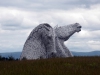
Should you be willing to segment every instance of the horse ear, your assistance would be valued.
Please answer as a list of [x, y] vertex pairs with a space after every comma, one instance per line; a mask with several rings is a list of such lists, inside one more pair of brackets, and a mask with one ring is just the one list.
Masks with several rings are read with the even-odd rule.
[[58, 23], [54, 28], [55, 31], [58, 27]]
[[45, 23], [43, 24], [45, 28], [46, 28], [49, 32], [51, 27], [52, 28], [49, 24]]

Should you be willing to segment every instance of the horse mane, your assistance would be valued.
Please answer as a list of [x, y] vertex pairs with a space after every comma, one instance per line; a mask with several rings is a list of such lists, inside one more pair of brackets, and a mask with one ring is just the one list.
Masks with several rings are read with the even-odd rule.
[[32, 37], [33, 39], [33, 35], [43, 28], [45, 28], [48, 32], [50, 28], [53, 28], [47, 23], [42, 23], [44, 24], [39, 24], [37, 27], [32, 30], [28, 38], [28, 40]]

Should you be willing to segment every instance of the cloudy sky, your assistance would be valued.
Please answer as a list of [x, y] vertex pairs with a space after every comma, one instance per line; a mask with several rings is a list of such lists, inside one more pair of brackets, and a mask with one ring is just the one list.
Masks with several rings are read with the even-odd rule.
[[48, 23], [53, 27], [57, 25], [60, 26], [66, 25], [78, 22], [81, 26], [82, 24], [82, 31], [78, 33], [76, 33], [66, 42], [65, 43], [68, 48], [72, 51], [82, 52], [86, 52], [99, 50], [100, 52], [100, 0], [0, 0], [0, 53], [5, 52], [13, 52], [22, 51], [23, 46], [29, 34], [35, 27], [41, 23]]

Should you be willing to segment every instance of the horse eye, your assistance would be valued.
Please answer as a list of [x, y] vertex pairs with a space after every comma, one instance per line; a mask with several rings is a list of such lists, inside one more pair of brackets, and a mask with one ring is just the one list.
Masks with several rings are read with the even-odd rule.
[[81, 28], [83, 26], [79, 26], [76, 28]]

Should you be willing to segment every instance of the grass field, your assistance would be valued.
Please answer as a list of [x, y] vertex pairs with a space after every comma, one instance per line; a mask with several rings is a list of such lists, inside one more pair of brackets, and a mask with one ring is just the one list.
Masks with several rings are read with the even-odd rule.
[[0, 75], [100, 75], [100, 57], [75, 57], [71, 58], [59, 58], [47, 59], [35, 60], [31, 60], [15, 61], [0, 61]]

